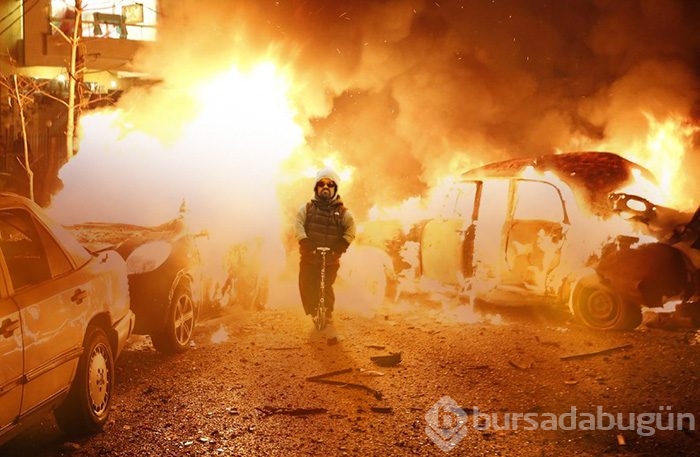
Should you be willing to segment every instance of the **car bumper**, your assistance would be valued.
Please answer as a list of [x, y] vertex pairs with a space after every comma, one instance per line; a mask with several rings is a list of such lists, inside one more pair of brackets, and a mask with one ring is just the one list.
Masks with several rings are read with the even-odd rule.
[[113, 325], [113, 329], [116, 334], [117, 340], [115, 356], [115, 360], [117, 358], [125, 346], [128, 339], [132, 334], [135, 327], [136, 316], [130, 309], [127, 314]]

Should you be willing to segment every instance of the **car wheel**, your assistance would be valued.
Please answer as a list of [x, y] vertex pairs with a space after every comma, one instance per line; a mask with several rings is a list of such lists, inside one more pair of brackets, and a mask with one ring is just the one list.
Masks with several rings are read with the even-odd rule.
[[700, 302], [696, 301], [692, 301], [690, 302], [686, 302], [679, 304], [676, 308], [676, 313], [682, 317], [689, 318], [691, 323], [692, 327], [696, 328], [700, 328]]
[[192, 338], [196, 319], [196, 312], [190, 288], [186, 285], [180, 283], [175, 290], [168, 309], [168, 316], [165, 327], [162, 331], [152, 334], [151, 337], [155, 349], [162, 353], [171, 354], [182, 352], [186, 350]]
[[585, 325], [592, 328], [603, 330], [631, 330], [637, 327], [642, 321], [642, 314], [641, 307], [627, 301], [608, 287], [601, 283], [597, 275], [592, 275], [582, 279], [576, 284], [572, 296], [572, 309], [575, 317]]
[[696, 328], [700, 328], [700, 310], [696, 309], [691, 313], [691, 322], [692, 326]]
[[85, 334], [84, 351], [79, 360], [77, 371], [67, 398], [54, 412], [55, 417], [62, 430], [68, 434], [77, 435], [96, 432], [102, 429], [108, 418], [111, 403], [114, 384], [114, 359], [112, 349], [104, 330], [98, 327], [90, 326]]

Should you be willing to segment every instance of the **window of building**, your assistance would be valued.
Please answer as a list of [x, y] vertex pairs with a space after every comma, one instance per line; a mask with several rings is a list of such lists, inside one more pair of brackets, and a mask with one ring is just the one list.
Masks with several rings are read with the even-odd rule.
[[[83, 0], [82, 5], [82, 37], [88, 37], [150, 41], [155, 41], [156, 37], [157, 9], [157, 0], [142, 0], [138, 2], [131, 0]], [[50, 18], [53, 34], [59, 34], [59, 30], [63, 33], [70, 36], [73, 32], [76, 17], [75, 0], [52, 0]]]

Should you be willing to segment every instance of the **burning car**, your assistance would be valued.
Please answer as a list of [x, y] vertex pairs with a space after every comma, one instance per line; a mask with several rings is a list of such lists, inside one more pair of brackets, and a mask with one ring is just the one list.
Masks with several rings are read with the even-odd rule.
[[187, 349], [192, 340], [202, 300], [200, 276], [198, 272], [200, 265], [199, 253], [195, 240], [204, 233], [193, 234], [188, 231], [182, 213], [180, 217], [157, 226], [145, 226], [117, 223], [94, 222], [78, 224], [67, 227], [85, 245], [98, 252], [103, 249], [113, 249], [126, 261], [131, 305], [136, 317], [135, 334], [150, 336], [155, 349], [166, 354], [178, 353]]
[[115, 361], [135, 327], [135, 317], [130, 308], [125, 261], [114, 251], [107, 250], [92, 254], [60, 226], [49, 220], [40, 207], [24, 197], [3, 193], [0, 198], [0, 443], [3, 443], [49, 411], [53, 411], [58, 423], [65, 432], [80, 433], [100, 430], [107, 421], [111, 406], [115, 382]]
[[626, 317], [634, 324], [638, 323], [640, 306], [653, 309], [672, 304], [680, 317], [689, 317], [694, 326], [700, 326], [700, 207], [692, 214], [654, 204], [642, 197], [623, 193], [612, 193], [609, 197], [613, 210], [637, 225], [643, 236], [652, 237], [652, 241], [640, 243], [639, 237], [619, 237], [615, 243], [608, 244], [600, 260], [593, 267], [594, 272], [580, 279], [573, 290], [571, 301], [575, 313], [588, 325], [595, 326]]
[[[568, 305], [576, 317], [587, 326], [600, 329], [633, 329], [642, 322], [642, 307], [659, 307], [674, 297], [685, 305], [695, 304], [697, 292], [697, 268], [683, 251], [663, 241], [650, 225], [662, 210], [641, 196], [629, 197], [625, 190], [635, 180], [653, 182], [653, 176], [647, 170], [613, 153], [601, 152], [572, 152], [498, 162], [465, 172], [448, 189], [437, 212], [415, 224], [400, 239], [384, 240], [385, 246], [392, 246], [394, 259], [399, 258], [397, 276], [410, 285], [399, 286], [399, 290], [425, 290], [426, 283], [446, 287], [460, 297], [502, 305], [544, 304], [559, 307]], [[692, 215], [666, 209], [666, 231], [691, 225]], [[632, 208], [621, 209], [622, 195]], [[628, 216], [634, 207], [640, 207], [637, 215]], [[422, 286], [410, 286], [411, 282], [420, 282]]]

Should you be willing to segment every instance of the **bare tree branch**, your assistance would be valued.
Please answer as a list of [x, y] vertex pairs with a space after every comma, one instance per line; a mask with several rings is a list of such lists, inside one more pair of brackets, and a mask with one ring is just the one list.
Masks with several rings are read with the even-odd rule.
[[51, 23], [50, 24], [51, 28], [55, 31], [58, 32], [67, 43], [72, 44], [72, 38], [68, 36], [58, 27], [55, 24]]
[[13, 74], [12, 77], [14, 88], [14, 96], [18, 103], [18, 107], [20, 118], [20, 122], [22, 133], [24, 160], [24, 168], [28, 178], [29, 194], [29, 198], [33, 201], [35, 200], [34, 195], [34, 174], [31, 167], [29, 157], [29, 149], [27, 139], [27, 132], [26, 125], [27, 123], [25, 115], [25, 106], [23, 98], [20, 91], [17, 74]]

